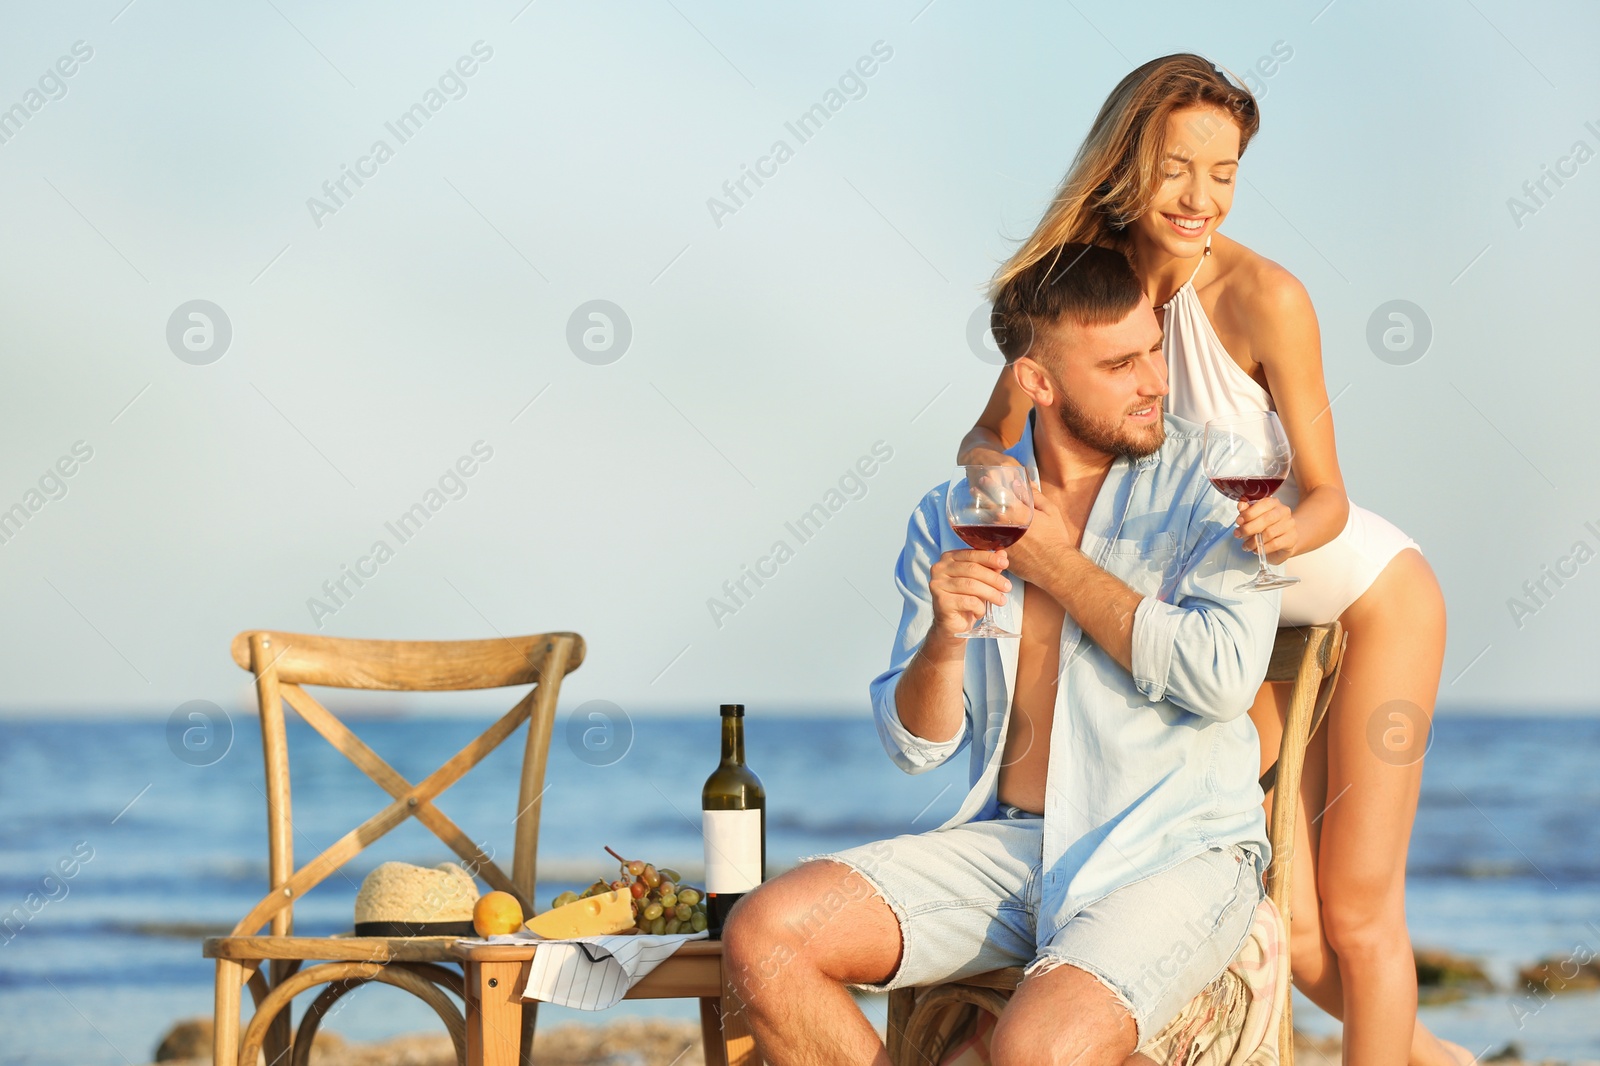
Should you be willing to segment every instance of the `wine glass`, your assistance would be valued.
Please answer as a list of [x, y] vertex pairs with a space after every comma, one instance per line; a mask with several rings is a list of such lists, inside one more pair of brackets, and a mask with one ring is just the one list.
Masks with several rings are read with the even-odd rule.
[[[1293, 451], [1276, 412], [1261, 411], [1219, 417], [1206, 421], [1204, 438], [1204, 470], [1213, 486], [1224, 495], [1236, 501], [1252, 502], [1270, 496], [1279, 489], [1290, 473]], [[1274, 573], [1269, 570], [1259, 534], [1254, 539], [1260, 566], [1253, 579], [1237, 587], [1235, 591], [1263, 591], [1282, 588], [1297, 583], [1299, 578]]]
[[[1027, 471], [1018, 466], [977, 466], [959, 467], [946, 492], [946, 512], [952, 531], [972, 549], [996, 551], [1010, 547], [1027, 532], [1033, 513], [1033, 491]], [[962, 637], [1019, 637], [996, 624], [993, 615], [993, 604], [986, 602], [984, 617], [967, 631], [956, 635]]]

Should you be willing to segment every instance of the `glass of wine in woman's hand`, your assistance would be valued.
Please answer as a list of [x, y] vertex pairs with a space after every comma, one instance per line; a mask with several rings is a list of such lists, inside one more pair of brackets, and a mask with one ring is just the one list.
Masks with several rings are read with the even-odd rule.
[[[946, 512], [951, 527], [958, 537], [974, 550], [999, 551], [1016, 543], [1026, 532], [1033, 516], [1033, 495], [1027, 471], [1016, 465], [1000, 466], [965, 466], [958, 469], [946, 492]], [[997, 624], [993, 617], [993, 603], [986, 603], [984, 617], [967, 631], [956, 635], [962, 637], [1018, 637]]]
[[[1293, 452], [1280, 421], [1273, 411], [1261, 411], [1215, 418], [1205, 423], [1204, 466], [1207, 477], [1219, 492], [1235, 501], [1252, 502], [1270, 496], [1279, 489], [1290, 473]], [[1281, 588], [1297, 583], [1299, 578], [1272, 573], [1268, 568], [1259, 534], [1254, 539], [1260, 566], [1254, 578], [1234, 591], [1262, 591]]]

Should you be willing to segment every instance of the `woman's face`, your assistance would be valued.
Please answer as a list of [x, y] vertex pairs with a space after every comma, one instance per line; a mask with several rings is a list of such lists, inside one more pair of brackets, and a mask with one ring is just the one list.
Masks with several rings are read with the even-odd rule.
[[1148, 209], [1131, 225], [1136, 237], [1178, 258], [1190, 258], [1201, 253], [1207, 236], [1218, 228], [1231, 207], [1238, 167], [1240, 128], [1225, 111], [1207, 107], [1179, 110], [1168, 116], [1157, 189]]

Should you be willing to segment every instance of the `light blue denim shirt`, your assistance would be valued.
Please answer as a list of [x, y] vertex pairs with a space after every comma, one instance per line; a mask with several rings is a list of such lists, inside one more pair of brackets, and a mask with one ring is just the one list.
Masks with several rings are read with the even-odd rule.
[[[1163, 448], [1140, 460], [1116, 459], [1091, 509], [1080, 547], [1092, 561], [1145, 596], [1136, 609], [1132, 635], [1132, 674], [1085, 636], [1070, 616], [1064, 617], [1045, 800], [1039, 943], [1044, 943], [1083, 906], [1217, 845], [1240, 844], [1269, 859], [1258, 774], [1258, 735], [1247, 712], [1265, 675], [1278, 622], [1280, 592], [1232, 591], [1256, 572], [1256, 557], [1232, 534], [1237, 506], [1211, 486], [1202, 469], [1203, 428], [1169, 415]], [[927, 493], [912, 516], [895, 575], [905, 603], [888, 670], [871, 683], [877, 730], [893, 761], [908, 773], [926, 772], [970, 746], [970, 791], [958, 810], [940, 829], [998, 816], [997, 780], [1016, 679], [1018, 640], [968, 640], [964, 672], [965, 714], [960, 733], [943, 743], [919, 738], [902, 725], [895, 705], [898, 681], [932, 625], [929, 571], [944, 552], [968, 547], [949, 529], [943, 485]], [[1013, 584], [996, 621], [1015, 632], [1021, 631], [1025, 583], [1010, 574]], [[1007, 454], [1032, 465], [1032, 417], [1027, 432]]]

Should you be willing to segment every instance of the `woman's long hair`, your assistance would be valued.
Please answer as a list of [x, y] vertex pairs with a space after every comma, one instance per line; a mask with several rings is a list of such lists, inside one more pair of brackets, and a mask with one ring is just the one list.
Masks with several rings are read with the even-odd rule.
[[[1233, 83], [1208, 60], [1195, 54], [1180, 53], [1149, 61], [1125, 76], [1106, 99], [1044, 217], [1022, 247], [1000, 268], [990, 286], [991, 300], [1008, 282], [1066, 242], [1097, 244], [1128, 253], [1127, 224], [1142, 214], [1160, 186], [1167, 120], [1173, 112], [1197, 107], [1214, 108], [1229, 116], [1240, 129], [1240, 156], [1260, 126], [1256, 100], [1248, 90]], [[1208, 138], [1224, 119], [1213, 117], [1195, 122], [1190, 132], [1198, 142]]]

